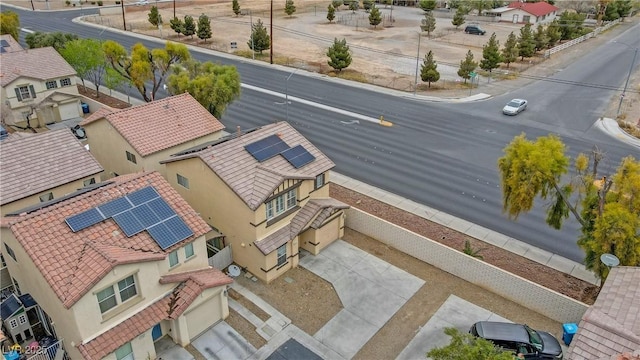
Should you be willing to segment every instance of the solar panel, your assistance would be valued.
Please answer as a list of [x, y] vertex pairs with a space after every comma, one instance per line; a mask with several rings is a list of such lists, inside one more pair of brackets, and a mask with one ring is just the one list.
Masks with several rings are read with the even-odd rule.
[[151, 201], [147, 204], [152, 211], [162, 220], [164, 220], [177, 214], [174, 211], [166, 202], [163, 198], [158, 198]]
[[302, 145], [298, 145], [294, 147], [284, 151], [280, 154], [288, 160], [289, 163], [297, 169], [302, 167], [316, 159], [312, 154], [310, 154]]
[[160, 196], [155, 189], [151, 186], [143, 188], [127, 195], [127, 198], [132, 202], [134, 206], [136, 206], [151, 200]]
[[0, 53], [6, 53], [7, 52], [4, 47], [0, 47]]
[[164, 250], [174, 245], [178, 242], [176, 235], [169, 230], [165, 223], [159, 223], [147, 229], [150, 235], [156, 242], [160, 246], [162, 250]]
[[260, 162], [262, 162], [276, 155], [289, 148], [289, 146], [276, 135], [272, 135], [268, 137], [247, 145], [245, 146], [245, 150], [247, 150], [254, 158]]
[[142, 204], [130, 210], [130, 211], [137, 219], [142, 225], [145, 229], [160, 222], [162, 219], [155, 214], [147, 204]]
[[123, 212], [132, 208], [131, 204], [126, 197], [123, 197], [110, 201], [102, 205], [98, 206], [98, 208], [105, 218], [109, 218], [116, 214]]
[[9, 43], [5, 40], [0, 40], [0, 45], [1, 47], [5, 47], [9, 46]]
[[193, 232], [187, 225], [179, 216], [175, 216], [168, 219], [164, 221], [165, 224], [169, 229], [175, 236], [178, 242], [179, 241], [183, 240], [193, 235]]
[[128, 238], [140, 232], [145, 229], [141, 222], [136, 218], [130, 210], [113, 216], [114, 220], [124, 232]]
[[96, 208], [93, 208], [67, 218], [65, 220], [73, 232], [76, 232], [98, 223], [105, 219]]

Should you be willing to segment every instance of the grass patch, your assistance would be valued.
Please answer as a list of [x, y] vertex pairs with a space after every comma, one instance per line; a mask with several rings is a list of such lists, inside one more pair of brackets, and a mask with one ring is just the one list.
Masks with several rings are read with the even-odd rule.
[[617, 122], [621, 129], [630, 135], [640, 139], [640, 128], [636, 125], [633, 124], [626, 121], [625, 120], [626, 116], [627, 115], [623, 114], [618, 117]]
[[364, 74], [354, 70], [353, 70], [346, 69], [339, 72], [335, 71], [331, 71], [327, 73], [329, 76], [333, 77], [337, 77], [346, 80], [354, 81], [364, 83], [369, 83], [369, 81]]

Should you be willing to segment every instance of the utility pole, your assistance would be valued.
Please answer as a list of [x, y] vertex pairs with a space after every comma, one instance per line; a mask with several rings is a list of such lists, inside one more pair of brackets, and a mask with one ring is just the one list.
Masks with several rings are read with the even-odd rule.
[[32, 11], [35, 11], [35, 9], [34, 5], [33, 0], [31, 0]]
[[173, 0], [173, 17], [175, 20], [176, 16], [176, 0]]
[[124, 4], [124, 0], [121, 0], [122, 14], [123, 21], [123, 25], [124, 31], [128, 30], [126, 28], [125, 9]]
[[[619, 104], [617, 110], [616, 117], [618, 117], [620, 113], [621, 108], [626, 92], [630, 78], [631, 74], [632, 74], [635, 63], [639, 48], [635, 48], [633, 57], [626, 80], [623, 90], [622, 95], [621, 93]], [[629, 47], [626, 43], [625, 45]]]
[[252, 53], [252, 59], [255, 60], [254, 40], [254, 35], [252, 17], [252, 13], [251, 9], [249, 9], [250, 19], [251, 43]]
[[420, 57], [420, 49], [421, 33], [418, 33], [418, 45], [417, 52], [416, 65], [415, 80], [414, 95], [416, 95], [418, 82], [418, 73]]
[[273, 0], [271, 0], [270, 5], [270, 64], [273, 64], [273, 49], [274, 45], [273, 36]]

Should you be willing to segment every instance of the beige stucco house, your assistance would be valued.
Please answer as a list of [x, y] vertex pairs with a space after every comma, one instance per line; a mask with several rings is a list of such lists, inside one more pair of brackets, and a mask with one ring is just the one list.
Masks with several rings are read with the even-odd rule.
[[164, 175], [164, 166], [159, 163], [172, 154], [205, 142], [221, 138], [224, 126], [189, 94], [186, 93], [121, 110], [102, 108], [79, 124], [85, 128], [90, 150], [104, 168], [103, 180], [118, 175], [144, 171], [158, 171]]
[[553, 21], [558, 15], [559, 8], [545, 1], [533, 2], [516, 1], [510, 3], [506, 6], [485, 11], [487, 14], [499, 17], [500, 21], [505, 22], [529, 24], [533, 25], [547, 23]]
[[64, 347], [71, 359], [156, 359], [154, 341], [167, 334], [178, 344], [185, 345], [212, 325], [228, 316], [226, 285], [233, 281], [218, 270], [208, 266], [205, 247], [205, 234], [211, 229], [158, 172], [144, 172], [114, 178], [110, 181], [98, 184], [90, 190], [85, 189], [33, 212], [3, 218], [0, 233], [11, 254], [5, 260], [22, 293], [29, 293], [51, 320], [48, 325], [58, 339], [63, 339]]
[[28, 49], [0, 53], [0, 83], [1, 87], [0, 98], [3, 108], [3, 121], [10, 126], [35, 128], [62, 121], [82, 117], [81, 99], [76, 84], [76, 72], [53, 47], [46, 48]]
[[334, 167], [334, 163], [290, 125], [285, 122], [268, 125], [239, 134], [231, 134], [224, 138], [183, 151], [165, 161], [167, 179], [178, 191], [201, 215], [208, 224], [221, 232], [225, 237], [225, 244], [232, 247], [233, 261], [265, 282], [269, 282], [297, 265], [300, 248], [316, 254], [333, 241], [343, 236], [345, 204], [329, 197], [329, 170]]

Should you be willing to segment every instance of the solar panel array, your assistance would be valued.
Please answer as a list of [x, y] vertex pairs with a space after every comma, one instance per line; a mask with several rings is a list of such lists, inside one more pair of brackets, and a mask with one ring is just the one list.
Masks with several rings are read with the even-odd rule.
[[276, 135], [272, 135], [265, 138], [252, 143], [245, 146], [245, 150], [249, 152], [257, 161], [262, 162], [274, 156], [279, 154], [283, 151], [289, 149], [289, 146]]
[[157, 192], [151, 185], [120, 198], [112, 200], [95, 208], [90, 209], [65, 219], [72, 231], [76, 232], [91, 226], [109, 218], [113, 219], [127, 236], [130, 237], [146, 229], [156, 243], [164, 250], [194, 234], [187, 225], [175, 212], [171, 207]]
[[315, 157], [311, 154], [301, 145], [297, 145], [296, 147], [290, 148], [286, 150], [281, 153], [284, 158], [293, 166], [297, 169], [302, 167], [307, 164], [315, 160]]

